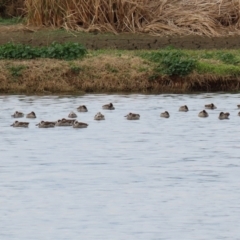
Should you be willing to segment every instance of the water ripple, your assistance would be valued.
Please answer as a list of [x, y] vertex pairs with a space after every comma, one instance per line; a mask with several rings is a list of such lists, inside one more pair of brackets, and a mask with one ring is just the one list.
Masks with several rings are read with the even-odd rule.
[[[238, 115], [239, 94], [208, 93], [204, 94], [122, 95], [93, 94], [78, 96], [14, 96], [8, 95], [0, 96], [2, 113], [0, 117], [0, 211], [1, 239], [11, 240], [54, 239], [65, 240], [82, 238], [83, 239], [166, 239], [170, 240], [185, 239], [197, 240], [210, 239], [220, 239], [239, 240], [238, 224], [240, 212], [239, 165], [240, 150], [238, 129], [240, 119]], [[34, 125], [43, 120], [54, 121], [67, 116], [70, 111], [75, 111], [78, 115], [78, 120], [89, 124], [88, 129], [77, 129], [69, 128], [39, 129]], [[28, 129], [16, 129], [9, 126], [14, 120], [11, 116], [15, 110], [26, 112], [36, 111], [37, 119], [28, 119], [30, 124]], [[198, 118], [199, 111], [204, 110], [204, 105], [212, 102], [218, 107], [215, 111], [209, 110], [209, 117], [205, 119]], [[138, 113], [142, 116], [139, 121], [128, 121], [123, 117], [130, 112]], [[230, 112], [230, 121], [217, 120], [220, 111]], [[94, 115], [100, 111], [105, 115], [106, 120], [99, 122], [93, 120]], [[116, 110], [112, 111], [102, 110], [101, 105], [113, 102]], [[83, 104], [87, 105], [89, 112], [80, 114], [75, 108]], [[178, 112], [179, 106], [187, 104], [190, 111], [186, 113]], [[160, 113], [166, 110], [171, 114], [169, 119], [160, 119]]]

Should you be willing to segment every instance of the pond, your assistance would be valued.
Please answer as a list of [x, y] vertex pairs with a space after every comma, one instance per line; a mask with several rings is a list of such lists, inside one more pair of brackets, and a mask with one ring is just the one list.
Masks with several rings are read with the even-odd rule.
[[[144, 95], [135, 94], [129, 95], [88, 94], [81, 96], [31, 96], [1, 95], [0, 137], [0, 238], [5, 240], [76, 239], [93, 239], [112, 240], [129, 239], [133, 240], [164, 239], [178, 240], [227, 239], [232, 240], [239, 239], [240, 193], [240, 147], [239, 140], [240, 118], [238, 114], [237, 104], [240, 104], [240, 94], [214, 94], [208, 93], [187, 95], [180, 94]], [[42, 120], [53, 121], [67, 117], [70, 111], [76, 111], [78, 120], [89, 124], [88, 128], [76, 129], [71, 127], [39, 128], [35, 125]], [[16, 120], [31, 122], [28, 128], [14, 128], [10, 126], [16, 119], [10, 117], [16, 111], [27, 113], [33, 111], [38, 115], [36, 119], [21, 118]], [[214, 110], [207, 110], [209, 118], [199, 118], [198, 113], [204, 109], [204, 105], [212, 102], [218, 107]], [[123, 117], [131, 112], [140, 114], [140, 120], [130, 121]], [[230, 113], [230, 120], [219, 120], [218, 116], [221, 111]], [[99, 111], [105, 115], [105, 121], [94, 121], [94, 115]], [[103, 110], [101, 106], [112, 102], [116, 110]], [[84, 104], [88, 107], [88, 112], [84, 113], [77, 112], [77, 107]], [[189, 112], [178, 112], [179, 107], [186, 104], [189, 108]], [[170, 113], [170, 118], [160, 118], [160, 113], [166, 110]]]

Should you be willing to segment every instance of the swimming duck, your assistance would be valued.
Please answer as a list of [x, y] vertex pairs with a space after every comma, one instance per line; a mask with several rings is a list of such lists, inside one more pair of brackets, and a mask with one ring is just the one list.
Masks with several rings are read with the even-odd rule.
[[78, 107], [77, 110], [79, 112], [88, 112], [88, 110], [86, 106], [84, 105], [82, 105]]
[[207, 112], [204, 110], [200, 112], [199, 112], [198, 116], [201, 117], [203, 117], [204, 118], [209, 116]]
[[115, 110], [115, 109], [112, 103], [108, 103], [110, 104], [103, 105], [102, 108], [105, 109], [111, 110]]
[[35, 112], [31, 111], [33, 112], [27, 114], [26, 117], [27, 118], [36, 118], [36, 116]]
[[230, 115], [228, 112], [224, 113], [225, 112], [220, 112], [219, 117], [220, 120], [227, 119], [229, 119], [229, 115]]
[[100, 113], [102, 112], [99, 112], [95, 115], [94, 120], [105, 120], [105, 118], [103, 114]]
[[240, 112], [238, 112], [238, 116], [240, 116]]
[[73, 111], [71, 111], [68, 116], [70, 118], [77, 118], [76, 112], [75, 114]]
[[75, 120], [73, 119], [68, 119], [62, 118], [62, 119], [57, 121], [55, 124], [55, 126], [72, 126]]
[[19, 118], [24, 117], [24, 114], [21, 112], [16, 111], [13, 115], [10, 115], [15, 118]]
[[166, 111], [162, 113], [161, 112], [160, 117], [166, 118], [169, 118], [170, 116], [170, 114]]
[[128, 120], [139, 120], [140, 119], [140, 115], [138, 114], [132, 113], [130, 112], [129, 114], [125, 116], [127, 119]]
[[38, 126], [40, 128], [51, 128], [55, 127], [55, 122], [43, 121], [42, 121], [39, 123], [35, 125]]
[[179, 111], [183, 112], [187, 112], [189, 110], [187, 106], [185, 104], [183, 107], [182, 105], [179, 109]]
[[88, 124], [82, 122], [78, 122], [77, 119], [75, 122], [74, 120], [73, 127], [74, 128], [87, 128], [88, 126]]
[[27, 128], [29, 124], [29, 122], [22, 122], [16, 121], [11, 125], [9, 126], [18, 127], [22, 127]]
[[205, 105], [205, 108], [208, 109], [216, 109], [217, 107], [212, 103], [210, 104]]
[[240, 104], [236, 106], [238, 107], [239, 108], [240, 108]]

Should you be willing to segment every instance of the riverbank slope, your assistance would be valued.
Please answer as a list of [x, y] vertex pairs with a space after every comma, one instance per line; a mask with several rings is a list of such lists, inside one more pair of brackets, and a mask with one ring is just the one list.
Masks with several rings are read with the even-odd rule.
[[[64, 30], [30, 28], [20, 24], [12, 26], [0, 26], [0, 45], [9, 42], [26, 44], [30, 46], [41, 46], [50, 45], [53, 41], [62, 42], [79, 42], [86, 45], [88, 49], [88, 55], [84, 58], [71, 61], [58, 60], [54, 59], [10, 60], [4, 59], [0, 60], [0, 93], [50, 94], [96, 92], [131, 92], [154, 93], [170, 92], [175, 93], [210, 91], [239, 91], [240, 69], [239, 47], [240, 44], [237, 36], [214, 38], [192, 36], [176, 37], [155, 37], [147, 35], [122, 34], [118, 35], [109, 34], [68, 32]], [[169, 45], [175, 47], [183, 49], [195, 49], [193, 50], [182, 50], [186, 54], [197, 61], [197, 66], [192, 72], [185, 76], [171, 75], [159, 71], [159, 63], [150, 59], [147, 55], [156, 53], [158, 48], [163, 48]], [[226, 50], [229, 48], [233, 50]]]

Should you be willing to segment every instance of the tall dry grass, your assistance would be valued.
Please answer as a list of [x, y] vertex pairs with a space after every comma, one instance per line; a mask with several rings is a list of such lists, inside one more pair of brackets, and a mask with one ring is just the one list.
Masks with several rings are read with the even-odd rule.
[[217, 36], [225, 34], [239, 33], [240, 27], [240, 0], [58, 0], [25, 0], [25, 4], [28, 23], [39, 26], [43, 25], [47, 26], [62, 27], [69, 29], [93, 31], [105, 31], [117, 33], [122, 32], [143, 32], [155, 35], [178, 34], [194, 34], [210, 36]]

